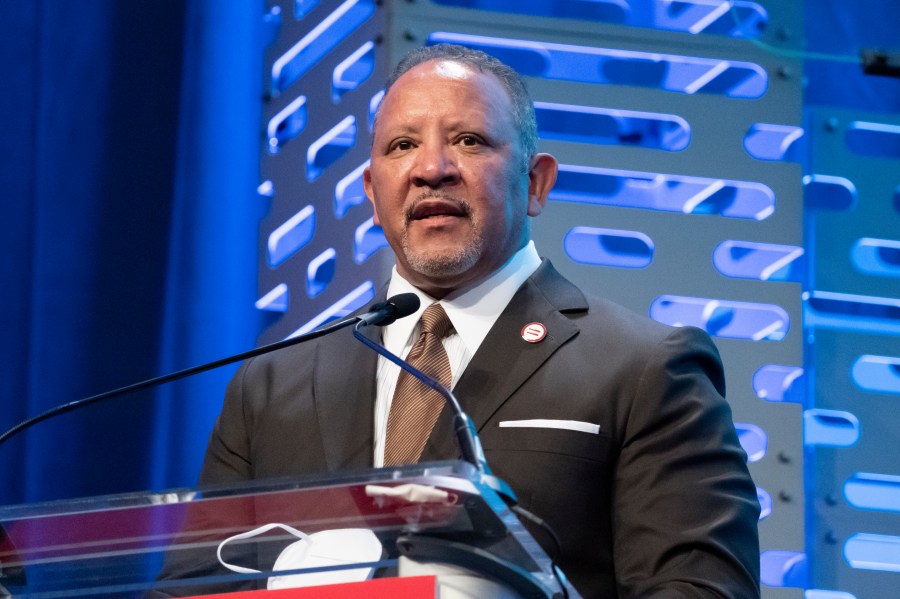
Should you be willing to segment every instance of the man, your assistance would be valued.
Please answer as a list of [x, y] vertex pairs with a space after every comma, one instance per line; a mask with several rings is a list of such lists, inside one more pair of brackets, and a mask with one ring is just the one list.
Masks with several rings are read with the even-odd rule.
[[[442, 342], [450, 364], [450, 383], [479, 430], [489, 464], [516, 492], [522, 505], [550, 523], [562, 541], [561, 567], [585, 597], [753, 597], [758, 595], [758, 502], [725, 400], [720, 359], [709, 337], [694, 328], [672, 329], [582, 292], [539, 258], [530, 238], [530, 218], [540, 215], [556, 176], [556, 159], [537, 150], [534, 111], [521, 79], [511, 69], [484, 54], [453, 46], [436, 46], [415, 51], [398, 65], [376, 116], [370, 166], [363, 175], [366, 193], [397, 259], [385, 296], [411, 291], [423, 299], [419, 313], [384, 328], [383, 342], [397, 353], [406, 354], [419, 338], [419, 317], [433, 302], [440, 304], [453, 326]], [[399, 372], [343, 332], [246, 362], [230, 385], [224, 407], [211, 438], [200, 483], [216, 483], [382, 465], [392, 440], [392, 402]], [[445, 412], [413, 453], [422, 461], [456, 457]]]

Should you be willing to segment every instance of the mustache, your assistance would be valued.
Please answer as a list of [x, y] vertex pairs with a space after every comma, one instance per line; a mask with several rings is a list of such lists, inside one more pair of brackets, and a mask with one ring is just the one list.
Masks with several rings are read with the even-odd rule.
[[417, 218], [420, 214], [422, 209], [421, 204], [435, 200], [453, 205], [452, 211], [468, 217], [472, 212], [471, 204], [465, 200], [454, 196], [451, 194], [441, 190], [428, 190], [417, 196], [413, 202], [406, 208], [405, 215], [407, 223]]

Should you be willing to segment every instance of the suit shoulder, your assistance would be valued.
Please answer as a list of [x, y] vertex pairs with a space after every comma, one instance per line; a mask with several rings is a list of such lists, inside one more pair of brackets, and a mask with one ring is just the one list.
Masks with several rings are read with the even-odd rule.
[[581, 341], [607, 342], [612, 341], [629, 347], [633, 350], [643, 348], [650, 351], [669, 340], [678, 345], [683, 342], [695, 347], [715, 348], [713, 342], [705, 332], [695, 327], [675, 327], [655, 321], [648, 316], [616, 303], [604, 297], [586, 292], [558, 272], [548, 260], [544, 261], [532, 278], [535, 289], [561, 313], [579, 326]]
[[587, 310], [569, 315], [580, 327], [581, 334], [599, 340], [612, 341], [623, 346], [650, 352], [664, 346], [669, 346], [673, 349], [690, 347], [694, 349], [719, 355], [714, 343], [706, 332], [693, 326], [677, 327], [661, 323], [645, 315], [602, 297], [585, 294], [587, 302]]
[[623, 335], [639, 337], [651, 340], [659, 340], [673, 333], [674, 327], [656, 321], [645, 315], [605, 298], [589, 294], [584, 294], [587, 301], [587, 310], [580, 313], [573, 313], [572, 316], [578, 319], [580, 327], [593, 326], [605, 331], [613, 330]]

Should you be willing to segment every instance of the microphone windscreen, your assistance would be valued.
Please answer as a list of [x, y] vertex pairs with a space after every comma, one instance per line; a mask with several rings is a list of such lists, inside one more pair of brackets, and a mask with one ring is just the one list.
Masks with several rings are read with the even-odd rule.
[[391, 297], [386, 302], [394, 306], [394, 318], [402, 318], [410, 315], [416, 312], [420, 306], [420, 298], [414, 293], [402, 293]]

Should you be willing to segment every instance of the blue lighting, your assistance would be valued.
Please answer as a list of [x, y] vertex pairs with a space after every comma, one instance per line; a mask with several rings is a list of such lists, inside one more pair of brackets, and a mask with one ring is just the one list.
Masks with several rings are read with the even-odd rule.
[[740, 0], [713, 2], [706, 0], [652, 0], [648, 2], [640, 0], [551, 0], [524, 2], [520, 0], [433, 0], [436, 4], [456, 7], [522, 14], [539, 17], [566, 18], [676, 31], [694, 34], [709, 33], [737, 37], [758, 37], [768, 24], [768, 13], [759, 3]]
[[804, 176], [802, 180], [804, 187], [804, 201], [806, 208], [814, 210], [844, 211], [848, 210], [856, 204], [857, 198], [857, 191], [852, 182], [845, 178], [834, 176], [814, 174]]
[[671, 151], [680, 151], [686, 148], [690, 141], [690, 125], [682, 118], [674, 115], [541, 102], [534, 102], [540, 138], [594, 144], [636, 146]]
[[755, 220], [762, 220], [770, 216], [775, 210], [775, 197], [771, 189], [759, 183], [623, 170], [560, 164], [557, 181], [549, 196], [550, 200], [617, 206], [687, 214], [712, 214], [725, 217]]
[[574, 227], [566, 235], [563, 242], [566, 254], [574, 261], [579, 263], [627, 268], [644, 268], [652, 262], [654, 246], [653, 241], [647, 236], [640, 232], [588, 227]]
[[308, 117], [307, 113], [306, 96], [299, 96], [270, 120], [267, 126], [268, 150], [269, 154], [276, 154], [283, 145], [303, 131], [306, 126]]
[[757, 486], [757, 498], [760, 504], [760, 514], [759, 519], [760, 521], [768, 517], [772, 512], [772, 506], [773, 504], [771, 496], [768, 492]]
[[694, 326], [702, 329], [711, 335], [720, 337], [744, 339], [753, 341], [768, 340], [776, 341], [784, 338], [790, 326], [790, 318], [784, 309], [776, 305], [668, 295], [662, 295], [651, 304], [650, 315], [655, 320], [674, 326]]
[[271, 180], [265, 180], [257, 186], [257, 194], [261, 197], [266, 198], [270, 198], [274, 197], [275, 193], [274, 184]]
[[855, 384], [863, 390], [879, 393], [900, 394], [900, 358], [874, 355], [862, 355], [854, 363], [852, 369], [852, 377]]
[[800, 367], [771, 364], [760, 367], [753, 375], [753, 388], [759, 398], [767, 401], [780, 402], [804, 403], [806, 392], [804, 369]]
[[856, 444], [860, 437], [860, 422], [851, 412], [822, 409], [811, 409], [804, 412], [804, 444], [809, 445], [819, 445], [833, 447], [850, 447]]
[[260, 34], [261, 47], [269, 46], [277, 37], [282, 24], [282, 20], [281, 7], [276, 5], [271, 7], [268, 11], [264, 13], [261, 21]]
[[879, 123], [856, 121], [850, 124], [846, 131], [845, 140], [848, 148], [853, 152], [861, 155], [879, 158], [900, 159], [900, 126]]
[[319, 5], [319, 0], [294, 0], [294, 17], [299, 20], [303, 18]]
[[876, 534], [858, 533], [849, 538], [844, 545], [844, 556], [848, 564], [853, 568], [894, 572], [900, 572], [900, 537]]
[[774, 161], [798, 161], [802, 159], [802, 142], [804, 135], [804, 131], [801, 127], [762, 123], [758, 123], [753, 125], [745, 136], [743, 143], [745, 150], [753, 157], [761, 160]]
[[[432, 0], [435, 4], [473, 9], [513, 13], [544, 17], [566, 18], [622, 24], [626, 23], [632, 12], [632, 8], [627, 0], [592, 0], [588, 3], [581, 0], [551, 0], [524, 2], [520, 0]], [[640, 12], [651, 12], [647, 10]]]
[[289, 339], [304, 334], [335, 320], [346, 317], [364, 306], [375, 297], [375, 288], [372, 281], [365, 281], [360, 285], [289, 335]]
[[259, 310], [283, 313], [288, 311], [289, 305], [289, 291], [288, 287], [284, 282], [279, 284], [255, 302], [255, 307]]
[[428, 44], [454, 43], [483, 51], [507, 63], [524, 75], [552, 79], [589, 83], [639, 86], [686, 94], [705, 93], [745, 99], [760, 98], [766, 91], [769, 82], [766, 71], [757, 64], [747, 62], [583, 46], [442, 32], [434, 32], [428, 38]]
[[308, 205], [278, 227], [269, 236], [267, 245], [269, 266], [274, 268], [292, 256], [310, 242], [314, 234], [316, 226], [315, 209], [312, 205]]
[[370, 133], [374, 131], [374, 123], [375, 115], [382, 99], [383, 99], [385, 91], [381, 90], [374, 95], [370, 100], [368, 114], [368, 129]]
[[274, 61], [271, 71], [271, 93], [273, 97], [279, 95], [305, 74], [320, 60], [373, 15], [375, 9], [373, 0], [347, 0], [279, 58]]
[[356, 263], [360, 264], [366, 261], [380, 249], [388, 247], [388, 243], [381, 228], [374, 224], [374, 217], [373, 216], [357, 227], [354, 236], [354, 259]]
[[314, 298], [324, 291], [328, 285], [333, 279], [335, 274], [336, 260], [336, 252], [333, 248], [329, 248], [311, 261], [307, 267], [307, 275], [306, 282], [307, 294], [310, 298]]
[[802, 277], [804, 248], [796, 246], [727, 240], [715, 248], [713, 262], [717, 270], [724, 275], [731, 277], [768, 281], [797, 281]]
[[760, 460], [765, 456], [768, 445], [768, 436], [762, 428], [753, 424], [745, 423], [735, 423], [735, 426], [741, 446], [747, 454], [749, 462], [755, 462]]
[[820, 291], [806, 294], [807, 309], [804, 313], [805, 323], [811, 326], [851, 330], [859, 330], [882, 334], [900, 335], [900, 299], [876, 297]]
[[854, 267], [859, 271], [866, 274], [885, 277], [900, 277], [900, 241], [893, 240], [877, 239], [867, 237], [857, 240], [851, 251], [851, 257]]
[[343, 218], [352, 207], [364, 203], [367, 199], [364, 189], [363, 180], [363, 175], [365, 168], [369, 166], [369, 161], [367, 160], [340, 180], [335, 187], [334, 206], [334, 213], [337, 218]]
[[337, 103], [343, 94], [355, 90], [373, 74], [375, 65], [375, 43], [369, 40], [344, 60], [334, 69], [332, 77], [332, 100]]
[[343, 156], [356, 144], [357, 130], [355, 117], [351, 115], [347, 117], [310, 145], [307, 151], [307, 179], [311, 182], [315, 180], [330, 166]]
[[869, 473], [856, 473], [844, 483], [844, 494], [848, 502], [856, 508], [893, 512], [900, 512], [900, 476]]
[[856, 596], [850, 593], [839, 591], [835, 591], [816, 589], [807, 589], [804, 593], [804, 599], [857, 599]]
[[805, 587], [808, 579], [808, 559], [805, 553], [785, 550], [770, 550], [762, 552], [760, 557], [761, 573], [761, 581], [764, 585], [772, 587]]

